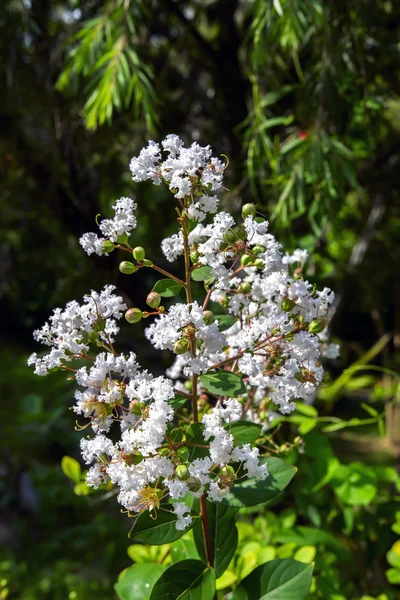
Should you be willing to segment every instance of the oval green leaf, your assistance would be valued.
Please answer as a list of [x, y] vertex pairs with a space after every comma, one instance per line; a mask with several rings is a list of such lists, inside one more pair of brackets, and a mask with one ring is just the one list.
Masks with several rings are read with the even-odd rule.
[[153, 587], [164, 571], [165, 567], [158, 564], [147, 564], [143, 563], [134, 565], [126, 569], [121, 573], [119, 581], [115, 584], [114, 588], [118, 596], [119, 600], [149, 600]]
[[[157, 514], [157, 518], [152, 518], [147, 510], [138, 517], [132, 532], [132, 538], [137, 541], [144, 544], [159, 545], [172, 542], [181, 538], [184, 533], [189, 530], [182, 531], [176, 529], [177, 516], [172, 512], [166, 511], [173, 511], [172, 505], [164, 505], [165, 510], [158, 510]], [[197, 519], [194, 516], [194, 521]]]
[[205, 281], [211, 278], [212, 274], [212, 269], [210, 266], [206, 265], [201, 267], [200, 267], [192, 271], [191, 276], [191, 278], [195, 281]]
[[241, 394], [245, 393], [246, 389], [242, 379], [237, 375], [228, 371], [220, 371], [216, 372], [211, 372], [200, 376], [200, 380], [205, 389], [213, 394], [230, 397], [234, 397]]
[[215, 574], [213, 569], [207, 566], [201, 561], [189, 559], [177, 563], [168, 568], [161, 576], [154, 586], [149, 600], [213, 600], [215, 592]]
[[276, 541], [284, 543], [294, 543], [299, 546], [316, 546], [323, 545], [336, 553], [340, 556], [343, 556], [346, 552], [348, 555], [348, 550], [344, 544], [330, 532], [313, 527], [303, 526], [297, 526], [285, 531], [280, 532], [275, 536]]
[[247, 421], [237, 421], [226, 425], [225, 428], [229, 433], [231, 433], [235, 441], [238, 445], [242, 445], [254, 442], [257, 440], [260, 435], [261, 429], [261, 425]]
[[292, 479], [297, 470], [295, 467], [276, 457], [267, 457], [260, 462], [267, 464], [269, 473], [268, 477], [264, 480], [247, 479], [240, 483], [235, 484], [232, 488], [230, 493], [221, 501], [227, 503], [231, 506], [241, 507], [252, 506], [266, 502], [272, 499], [278, 495], [285, 489]]
[[237, 318], [231, 315], [227, 315], [223, 314], [221, 315], [215, 315], [215, 317], [218, 323], [218, 328], [220, 332], [222, 332], [226, 330], [231, 328], [238, 320]]
[[175, 296], [179, 293], [183, 286], [171, 279], [162, 279], [157, 282], [153, 288], [153, 291], [157, 292], [160, 296], [165, 297], [171, 297]]
[[187, 397], [182, 394], [176, 394], [173, 398], [169, 400], [169, 404], [171, 405], [174, 410], [176, 410], [183, 406], [183, 405], [191, 399]]
[[69, 456], [64, 456], [61, 462], [61, 466], [62, 470], [67, 477], [76, 483], [80, 483], [81, 472], [81, 468], [79, 462], [73, 458]]
[[209, 454], [206, 439], [205, 441], [203, 433], [204, 431], [204, 424], [196, 422], [187, 427], [186, 432], [186, 441], [190, 444], [196, 444], [196, 445], [188, 447], [189, 452], [188, 461], [191, 462], [198, 458], [203, 458]]
[[259, 566], [242, 581], [239, 587], [244, 590], [247, 596], [239, 595], [236, 597], [251, 600], [305, 600], [310, 589], [312, 578], [313, 565], [300, 562], [293, 559], [276, 559]]

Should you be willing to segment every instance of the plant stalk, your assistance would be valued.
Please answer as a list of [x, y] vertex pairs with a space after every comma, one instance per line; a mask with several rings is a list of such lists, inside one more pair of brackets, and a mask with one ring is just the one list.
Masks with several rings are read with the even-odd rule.
[[208, 516], [207, 512], [206, 499], [203, 494], [200, 498], [200, 511], [202, 526], [206, 555], [207, 562], [208, 566], [212, 567], [214, 559], [213, 560], [213, 555], [210, 536]]

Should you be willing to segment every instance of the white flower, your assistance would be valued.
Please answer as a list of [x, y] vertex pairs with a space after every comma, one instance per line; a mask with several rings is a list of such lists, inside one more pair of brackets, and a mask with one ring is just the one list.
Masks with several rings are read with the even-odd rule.
[[307, 250], [304, 250], [296, 249], [292, 254], [286, 253], [282, 260], [284, 264], [290, 264], [299, 263], [304, 264], [308, 258], [308, 254]]
[[109, 254], [104, 251], [103, 244], [105, 240], [104, 238], [100, 238], [94, 233], [85, 233], [80, 238], [79, 242], [82, 247], [87, 254], [90, 255], [94, 253], [98, 255]]
[[180, 231], [179, 234], [174, 234], [169, 237], [164, 239], [161, 243], [161, 247], [164, 254], [168, 261], [171, 262], [175, 261], [178, 256], [182, 255], [184, 251], [184, 247], [182, 234]]
[[204, 195], [198, 200], [189, 206], [188, 210], [188, 214], [190, 218], [194, 220], [203, 221], [206, 217], [207, 213], [214, 213], [217, 211], [219, 199], [215, 196], [208, 196]]
[[138, 182], [146, 181], [148, 179], [152, 179], [155, 185], [159, 185], [161, 182], [158, 165], [161, 157], [159, 145], [153, 141], [150, 141], [148, 146], [140, 151], [139, 157], [131, 159], [129, 167], [131, 171], [133, 181]]
[[185, 530], [192, 522], [192, 518], [190, 514], [190, 509], [185, 503], [181, 502], [175, 502], [173, 506], [174, 511], [178, 518], [176, 525], [176, 530]]
[[104, 236], [114, 242], [116, 242], [118, 237], [124, 234], [129, 236], [132, 230], [136, 227], [137, 221], [133, 211], [137, 208], [136, 203], [129, 198], [123, 197], [116, 201], [116, 203], [113, 207], [115, 211], [115, 215], [113, 219], [106, 219], [101, 221], [99, 227]]
[[127, 307], [121, 298], [113, 294], [115, 286], [107, 286], [99, 293], [93, 291], [88, 295], [84, 297], [84, 302], [81, 306], [75, 301], [69, 302], [64, 309], [55, 309], [48, 322], [39, 330], [34, 331], [33, 335], [36, 340], [52, 348], [48, 354], [41, 358], [34, 352], [27, 361], [29, 365], [35, 365], [35, 374], [44, 375], [52, 368], [59, 367], [64, 363], [87, 351], [89, 347], [88, 334], [93, 333], [95, 325], [107, 319], [112, 327], [99, 332], [100, 337], [109, 342], [114, 340], [107, 334], [112, 331], [116, 334], [119, 330], [115, 320], [120, 318]]
[[105, 237], [100, 239], [96, 234], [91, 232], [83, 234], [79, 240], [82, 247], [88, 255], [95, 253], [99, 255], [108, 254], [104, 248], [104, 241], [109, 240], [116, 242], [118, 237], [124, 234], [129, 236], [137, 223], [134, 211], [137, 207], [136, 203], [131, 198], [122, 197], [116, 201], [113, 207], [115, 213], [113, 219], [105, 219], [100, 222], [99, 227], [102, 233]]

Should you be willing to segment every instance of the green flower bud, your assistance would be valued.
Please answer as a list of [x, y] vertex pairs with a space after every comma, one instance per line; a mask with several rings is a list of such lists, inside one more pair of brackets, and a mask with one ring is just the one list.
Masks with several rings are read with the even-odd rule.
[[159, 306], [161, 302], [161, 297], [157, 292], [153, 291], [149, 293], [147, 297], [146, 302], [151, 308], [155, 308]]
[[229, 300], [227, 296], [222, 296], [218, 301], [219, 305], [223, 307], [223, 308], [227, 308], [229, 305]]
[[263, 246], [259, 245], [252, 247], [252, 252], [257, 255], [262, 253], [266, 251], [266, 248]]
[[145, 256], [145, 251], [143, 247], [139, 246], [134, 248], [132, 253], [135, 260], [140, 261], [144, 260]]
[[199, 258], [199, 254], [197, 250], [198, 249], [193, 248], [190, 252], [190, 259], [193, 264], [197, 263], [197, 262]]
[[253, 216], [253, 218], [256, 214], [256, 205], [251, 203], [249, 203], [242, 206], [242, 218], [244, 219], [249, 216]]
[[188, 381], [185, 381], [184, 385], [185, 389], [188, 389], [186, 390], [191, 391], [193, 386], [192, 381], [190, 380], [186, 380]]
[[121, 457], [127, 465], [131, 466], [132, 465], [136, 465], [140, 463], [143, 459], [143, 455], [138, 451], [132, 453], [121, 452]]
[[219, 478], [219, 487], [224, 488], [231, 488], [237, 478], [235, 471], [232, 466], [228, 465], [227, 465], [222, 468], [221, 467]]
[[177, 355], [181, 355], [189, 351], [190, 343], [189, 345], [189, 340], [185, 338], [181, 338], [175, 342], [173, 350]]
[[136, 308], [131, 308], [126, 311], [125, 315], [125, 319], [131, 324], [137, 323], [138, 322], [142, 319], [143, 315], [142, 311], [140, 309]]
[[137, 399], [134, 399], [130, 402], [129, 407], [130, 412], [138, 416], [141, 416], [141, 409], [139, 403]]
[[239, 286], [239, 291], [240, 291], [245, 294], [247, 294], [251, 292], [251, 284], [248, 282], [241, 282]]
[[114, 243], [109, 240], [105, 240], [102, 245], [103, 247], [103, 252], [106, 254], [111, 253], [114, 249], [115, 248]]
[[237, 238], [237, 237], [236, 233], [232, 230], [229, 230], [224, 234], [223, 239], [224, 241], [229, 243], [231, 244], [235, 242]]
[[233, 467], [229, 465], [226, 465], [220, 469], [220, 474], [225, 476], [228, 475], [235, 475], [235, 471]]
[[254, 258], [251, 256], [247, 255], [243, 255], [241, 258], [241, 262], [240, 260], [242, 266], [249, 266], [253, 264]]
[[317, 320], [313, 320], [309, 325], [308, 330], [311, 333], [316, 334], [320, 333], [324, 330], [325, 326], [323, 322]]
[[153, 262], [151, 260], [147, 259], [143, 259], [143, 261], [142, 261], [144, 266], [147, 267], [151, 267], [153, 266]]
[[135, 267], [134, 264], [128, 261], [124, 261], [120, 263], [119, 268], [120, 272], [124, 274], [130, 275], [131, 274], [135, 271]]
[[254, 266], [258, 268], [259, 269], [260, 269], [264, 268], [264, 264], [263, 260], [259, 259], [256, 259], [254, 262]]
[[181, 481], [185, 481], [189, 479], [190, 474], [188, 469], [187, 466], [183, 465], [178, 465], [175, 470], [175, 476]]
[[127, 244], [128, 240], [128, 235], [125, 233], [117, 237], [117, 241], [118, 243], [123, 245]]
[[205, 310], [203, 314], [204, 323], [207, 325], [210, 325], [215, 321], [215, 317], [213, 312], [209, 310]]
[[195, 492], [199, 491], [201, 487], [201, 482], [199, 478], [195, 477], [189, 477], [186, 481], [188, 487], [190, 491]]
[[292, 341], [294, 338], [294, 334], [293, 332], [289, 332], [284, 335], [284, 339], [288, 341]]
[[177, 454], [180, 461], [186, 462], [189, 458], [189, 451], [187, 447], [180, 447], [179, 449], [178, 447]]
[[289, 312], [293, 309], [296, 304], [294, 301], [289, 298], [284, 298], [281, 304], [282, 311], [287, 312]]

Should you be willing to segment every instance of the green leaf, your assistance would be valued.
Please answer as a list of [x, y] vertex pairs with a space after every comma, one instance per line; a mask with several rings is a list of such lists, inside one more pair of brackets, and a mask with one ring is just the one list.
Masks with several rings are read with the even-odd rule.
[[196, 548], [195, 542], [191, 539], [187, 539], [187, 536], [185, 536], [179, 540], [175, 542], [171, 545], [170, 555], [172, 563], [174, 564], [184, 560], [190, 559], [194, 559], [199, 560], [199, 555]]
[[318, 416], [318, 412], [316, 408], [312, 405], [308, 405], [304, 403], [300, 402], [296, 402], [296, 410], [300, 413], [308, 417], [316, 417]]
[[210, 266], [206, 265], [201, 267], [200, 267], [192, 271], [191, 276], [191, 278], [195, 281], [205, 281], [211, 278], [212, 274], [212, 269]]
[[86, 496], [90, 494], [94, 491], [94, 488], [90, 486], [84, 481], [79, 481], [74, 487], [74, 493], [79, 496]]
[[175, 281], [171, 279], [161, 279], [154, 285], [153, 290], [163, 297], [172, 297], [177, 295], [181, 290], [183, 286]]
[[356, 505], [368, 505], [373, 499], [377, 492], [377, 481], [376, 476], [372, 468], [359, 462], [354, 462], [347, 465], [340, 465], [335, 472], [332, 481], [332, 485], [336, 494], [345, 504], [353, 506]]
[[[216, 577], [220, 577], [224, 573], [235, 553], [238, 542], [238, 533], [235, 525], [238, 509], [219, 503], [215, 503], [208, 500], [206, 501], [213, 560], [212, 566], [214, 566]], [[206, 562], [206, 557], [202, 525], [199, 518], [193, 529], [193, 534], [197, 549], [201, 558]], [[198, 500], [193, 506], [198, 506]]]
[[147, 564], [143, 563], [134, 565], [124, 570], [121, 574], [119, 580], [114, 587], [118, 597], [121, 600], [149, 600], [153, 587], [156, 582], [165, 570], [165, 566], [157, 564]]
[[[163, 508], [167, 510], [158, 510], [157, 514], [157, 518], [152, 518], [147, 510], [138, 517], [133, 529], [132, 538], [142, 543], [146, 544], [159, 545], [172, 542], [181, 538], [185, 531], [180, 531], [176, 529], [177, 516], [172, 512], [166, 511], [173, 511], [172, 505], [164, 505]], [[193, 524], [197, 518], [194, 516]]]
[[292, 479], [297, 470], [295, 467], [276, 457], [266, 457], [260, 461], [268, 466], [269, 476], [264, 480], [247, 479], [240, 483], [235, 484], [232, 488], [230, 493], [221, 501], [227, 503], [231, 506], [241, 507], [248, 506], [252, 506], [266, 502], [274, 498], [278, 495], [285, 489]]
[[227, 330], [231, 328], [238, 320], [237, 318], [232, 316], [233, 315], [226, 315], [222, 314], [224, 315], [215, 315], [215, 317], [218, 323], [218, 328], [220, 332], [226, 331]]
[[226, 424], [225, 429], [230, 433], [231, 433], [235, 441], [238, 445], [242, 445], [254, 442], [257, 440], [260, 435], [261, 430], [262, 426], [258, 424], [247, 421], [236, 421], [230, 424]]
[[244, 596], [242, 591], [237, 595], [232, 595], [232, 600], [305, 600], [311, 587], [313, 566], [310, 564], [305, 564], [289, 558], [290, 559], [277, 559], [268, 562], [258, 567], [240, 583], [239, 588], [245, 592]]
[[294, 559], [307, 564], [313, 562], [315, 558], [316, 554], [316, 550], [315, 546], [304, 546], [298, 550], [297, 551], [294, 555]]
[[399, 570], [400, 572], [400, 540], [398, 540], [391, 548], [388, 552], [386, 556], [388, 563], [393, 567]]
[[317, 546], [321, 544], [334, 551], [339, 555], [342, 555], [348, 551], [341, 541], [332, 534], [330, 532], [312, 527], [302, 526], [298, 526], [286, 531], [282, 531], [275, 536], [275, 540], [282, 543], [294, 543], [299, 546]]
[[169, 399], [169, 403], [174, 410], [176, 410], [183, 406], [189, 399], [188, 397], [181, 394], [176, 394], [173, 399]]
[[280, 3], [280, 0], [273, 0], [273, 5], [276, 11], [281, 18], [283, 16], [283, 12], [282, 7]]
[[[186, 439], [188, 443], [193, 444], [198, 444], [201, 446], [206, 446], [207, 444], [203, 434], [204, 430], [204, 424], [197, 422], [188, 426], [186, 430]], [[192, 446], [192, 447], [188, 446], [189, 454], [188, 461], [191, 462], [197, 458], [203, 458], [208, 455], [209, 452], [207, 447]]]
[[205, 389], [214, 394], [224, 396], [233, 397], [245, 393], [246, 389], [242, 379], [237, 375], [228, 371], [218, 371], [200, 375], [200, 380]]
[[235, 583], [237, 581], [237, 577], [233, 571], [229, 570], [226, 570], [223, 575], [217, 579], [216, 583], [216, 587], [217, 591], [222, 590], [228, 587], [232, 587]]
[[81, 468], [79, 462], [73, 458], [69, 456], [64, 456], [61, 462], [61, 466], [62, 470], [67, 477], [76, 483], [80, 483], [81, 475]]
[[213, 569], [207, 566], [201, 561], [189, 559], [175, 564], [168, 568], [161, 576], [154, 586], [149, 600], [213, 600], [215, 592], [215, 574]]
[[393, 568], [386, 570], [386, 576], [389, 583], [393, 585], [397, 585], [400, 584], [400, 570]]

